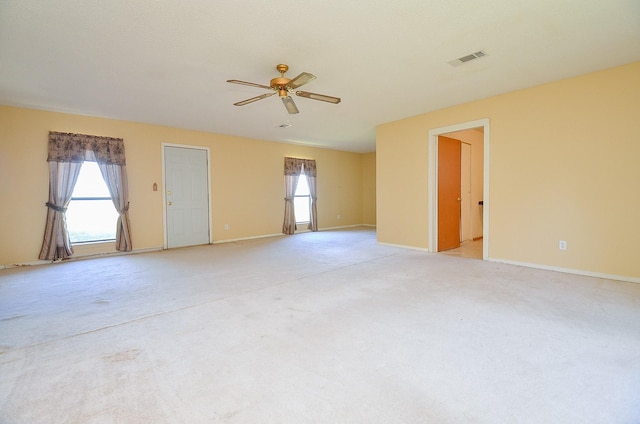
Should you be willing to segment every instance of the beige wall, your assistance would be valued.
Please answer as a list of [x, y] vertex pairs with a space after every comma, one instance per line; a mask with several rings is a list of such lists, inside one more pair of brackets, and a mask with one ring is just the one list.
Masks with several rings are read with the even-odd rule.
[[376, 225], [376, 156], [375, 152], [363, 154], [363, 174], [362, 178], [363, 184], [362, 196], [363, 204], [363, 224], [370, 225]]
[[[49, 131], [71, 132], [124, 138], [125, 144], [131, 205], [130, 212], [134, 250], [161, 248], [164, 242], [163, 219], [162, 143], [169, 143], [210, 148], [212, 228], [213, 242], [281, 233], [284, 206], [283, 157], [290, 156], [316, 159], [318, 168], [318, 212], [320, 229], [369, 223], [375, 215], [375, 200], [370, 199], [371, 186], [375, 187], [375, 169], [371, 170], [371, 155], [361, 154], [227, 136], [160, 126], [75, 115], [0, 106], [0, 198], [4, 199], [0, 211], [0, 266], [36, 262], [41, 245], [46, 213], [45, 203], [48, 197], [47, 136]], [[114, 249], [110, 244], [106, 246], [76, 247], [76, 254], [95, 253]], [[158, 183], [158, 191], [152, 191], [153, 183]], [[223, 228], [229, 223], [229, 231]]]
[[[379, 241], [421, 248], [428, 248], [428, 130], [488, 118], [490, 122], [490, 168], [489, 197], [484, 199], [490, 214], [488, 241], [490, 258], [592, 274], [599, 274], [640, 281], [640, 191], [637, 187], [640, 177], [640, 62], [465, 104], [382, 125], [377, 128], [377, 228]], [[568, 251], [558, 250], [558, 240], [567, 240]]]

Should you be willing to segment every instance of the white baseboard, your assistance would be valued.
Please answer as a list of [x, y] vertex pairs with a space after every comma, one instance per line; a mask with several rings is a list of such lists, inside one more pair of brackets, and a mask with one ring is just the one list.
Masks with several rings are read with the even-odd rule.
[[331, 230], [335, 230], [348, 228], [361, 227], [370, 227], [374, 228], [377, 226], [370, 224], [355, 224], [351, 225], [340, 226], [328, 227], [324, 227], [319, 229], [319, 231]]
[[[67, 260], [78, 260], [102, 257], [142, 253], [156, 251], [164, 250], [164, 247], [151, 247], [153, 248], [135, 249], [129, 252], [114, 251], [101, 253], [75, 254]], [[209, 244], [219, 244], [235, 242], [249, 240], [266, 238], [284, 236], [281, 232], [274, 234], [270, 234], [231, 239], [219, 240], [215, 240]], [[32, 266], [50, 264], [55, 262], [45, 260], [38, 260], [28, 262], [4, 265], [0, 265], [0, 269], [5, 269], [26, 266]], [[341, 229], [366, 226], [375, 228], [375, 225], [367, 224], [357, 224], [353, 225], [334, 227], [320, 228], [319, 231]], [[309, 230], [302, 230], [297, 233], [310, 232]]]
[[281, 233], [277, 233], [275, 234], [271, 234], [255, 236], [231, 239], [218, 240], [214, 240], [211, 244], [221, 244], [234, 242], [250, 240], [266, 238], [282, 236], [285, 234]]
[[636, 277], [618, 275], [612, 274], [600, 273], [576, 269], [549, 266], [532, 263], [523, 262], [492, 258], [486, 258], [487, 261], [519, 266], [544, 270], [566, 273], [591, 277], [613, 280], [635, 283], [640, 284], [640, 278]]
[[[277, 233], [275, 234], [271, 234], [239, 238], [231, 239], [218, 240], [214, 240], [211, 244], [220, 244], [233, 242], [250, 240], [282, 236], [286, 235], [282, 233]], [[327, 227], [319, 228], [319, 231], [333, 230], [350, 228], [357, 227], [361, 227], [363, 226], [376, 228], [374, 225], [366, 224], [353, 224], [355, 225], [350, 225], [334, 227]], [[295, 234], [307, 233], [312, 231], [305, 228], [305, 229], [296, 230]]]
[[[486, 261], [526, 267], [531, 268], [558, 272], [591, 277], [627, 282], [636, 283], [640, 284], [640, 278], [636, 277], [619, 275], [593, 272], [589, 271], [576, 269], [557, 267], [525, 262], [515, 261], [493, 258], [485, 258]], [[428, 248], [422, 248], [411, 246], [388, 243], [378, 242], [378, 244], [394, 247], [429, 252]]]
[[7, 269], [20, 267], [42, 265], [51, 263], [51, 261], [39, 260], [35, 261], [33, 261], [22, 263], [16, 263], [12, 264], [0, 265], [0, 269]]
[[[153, 248], [137, 249], [127, 252], [115, 251], [100, 253], [94, 253], [82, 255], [83, 254], [75, 254], [64, 261], [80, 260], [111, 256], [118, 256], [142, 253], [163, 250], [162, 246]], [[27, 266], [37, 266], [61, 262], [63, 261], [40, 260], [4, 265], [0, 265], [0, 269], [6, 269]]]
[[397, 244], [388, 243], [384, 242], [379, 242], [378, 240], [378, 244], [387, 246], [400, 248], [425, 252], [430, 253], [429, 249], [428, 248], [424, 248], [412, 246]]

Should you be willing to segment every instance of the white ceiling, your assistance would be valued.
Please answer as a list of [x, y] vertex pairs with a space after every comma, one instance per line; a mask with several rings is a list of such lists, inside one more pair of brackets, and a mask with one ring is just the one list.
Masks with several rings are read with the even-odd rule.
[[[375, 125], [461, 103], [640, 60], [640, 0], [284, 0], [182, 0], [0, 0], [0, 104], [73, 113], [359, 152], [375, 151]], [[278, 63], [290, 65], [289, 78], [306, 71], [318, 77], [302, 89], [343, 98], [339, 105], [293, 97], [301, 113], [289, 116], [277, 95], [239, 108], [231, 104], [267, 92], [259, 88], [229, 84], [225, 80], [236, 79], [268, 85]], [[447, 62], [483, 49], [488, 56], [454, 68]], [[293, 124], [288, 129], [278, 128], [283, 123]]]

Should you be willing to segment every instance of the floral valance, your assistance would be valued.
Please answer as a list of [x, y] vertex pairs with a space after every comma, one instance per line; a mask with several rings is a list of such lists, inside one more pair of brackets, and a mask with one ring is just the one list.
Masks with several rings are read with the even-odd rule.
[[304, 164], [304, 174], [310, 177], [316, 177], [317, 175], [316, 160], [294, 158], [288, 157], [284, 157], [284, 175], [300, 175]]
[[48, 161], [53, 162], [82, 162], [86, 160], [94, 160], [100, 163], [115, 164], [123, 166], [126, 165], [123, 139], [80, 134], [56, 132], [49, 132], [49, 140]]
[[305, 174], [309, 177], [316, 177], [317, 175], [316, 160], [304, 159], [304, 170]]

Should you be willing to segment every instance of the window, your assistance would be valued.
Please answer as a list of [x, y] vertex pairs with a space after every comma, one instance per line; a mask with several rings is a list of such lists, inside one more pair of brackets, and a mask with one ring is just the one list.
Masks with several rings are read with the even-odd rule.
[[118, 214], [113, 204], [109, 191], [96, 162], [85, 161], [82, 165], [66, 214], [67, 226], [72, 243], [90, 242], [115, 240]]
[[294, 199], [294, 211], [296, 223], [308, 223], [310, 220], [310, 193], [307, 178], [303, 171], [299, 177]]

